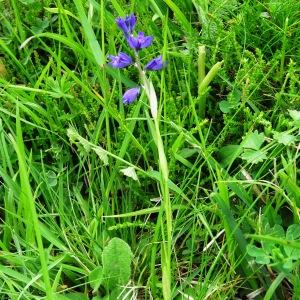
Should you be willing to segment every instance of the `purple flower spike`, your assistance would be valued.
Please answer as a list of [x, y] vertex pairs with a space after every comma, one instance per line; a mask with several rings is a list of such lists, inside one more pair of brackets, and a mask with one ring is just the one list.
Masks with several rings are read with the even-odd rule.
[[155, 71], [160, 70], [166, 65], [166, 62], [163, 62], [162, 57], [162, 55], [161, 55], [158, 57], [153, 59], [149, 62], [148, 62], [144, 68], [147, 70]]
[[114, 68], [122, 68], [126, 67], [132, 63], [132, 58], [128, 55], [122, 52], [120, 52], [117, 56], [109, 55], [108, 54], [108, 58], [111, 60], [108, 64]]
[[128, 104], [130, 104], [135, 101], [138, 96], [140, 92], [140, 87], [136, 87], [132, 88], [126, 91], [123, 96], [123, 103], [127, 105]]
[[131, 35], [127, 38], [128, 43], [131, 48], [136, 50], [137, 51], [138, 51], [143, 48], [149, 47], [152, 44], [153, 38], [152, 36], [146, 36], [145, 37], [144, 32], [139, 32], [137, 37], [135, 37]]
[[131, 15], [127, 16], [124, 18], [119, 18], [121, 17], [116, 18], [116, 23], [118, 27], [122, 30], [126, 38], [127, 37], [131, 34], [132, 34], [136, 23], [136, 18], [134, 14], [132, 13]]

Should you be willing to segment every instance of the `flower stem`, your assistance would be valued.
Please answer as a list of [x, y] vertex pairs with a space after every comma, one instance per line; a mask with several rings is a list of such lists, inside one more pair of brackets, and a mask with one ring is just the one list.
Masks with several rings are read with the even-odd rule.
[[[159, 157], [159, 164], [161, 176], [160, 185], [162, 193], [162, 198], [163, 212], [166, 219], [162, 218], [162, 234], [163, 240], [161, 250], [162, 256], [161, 260], [162, 268], [162, 274], [163, 292], [164, 300], [171, 300], [171, 259], [172, 237], [172, 214], [171, 203], [168, 184], [168, 175], [169, 171], [163, 143], [160, 132], [158, 119], [156, 117], [154, 120], [157, 146]], [[166, 227], [165, 229], [164, 220], [166, 220]]]
[[138, 55], [136, 53], [136, 66], [139, 72], [144, 89], [149, 101], [150, 108], [153, 119], [149, 121], [154, 123], [154, 129], [155, 129], [153, 138], [156, 144], [159, 158], [159, 166], [161, 178], [160, 179], [160, 187], [162, 195], [162, 209], [160, 210], [161, 228], [162, 235], [161, 252], [162, 281], [163, 291], [163, 296], [164, 300], [171, 300], [171, 283], [172, 279], [171, 272], [171, 260], [172, 238], [172, 214], [171, 203], [168, 184], [169, 174], [167, 158], [166, 158], [163, 141], [161, 136], [157, 108], [157, 96], [151, 80], [147, 78], [144, 71], [142, 70]]

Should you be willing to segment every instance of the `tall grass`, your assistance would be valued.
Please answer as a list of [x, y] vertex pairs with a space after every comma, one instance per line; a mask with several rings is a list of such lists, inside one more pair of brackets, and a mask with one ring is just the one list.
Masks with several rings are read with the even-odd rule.
[[[1, 1], [0, 46], [0, 186], [1, 202], [0, 249], [0, 299], [235, 299], [298, 299], [300, 287], [299, 282], [299, 165], [300, 104], [299, 57], [299, 1], [201, 1], [195, 0], [103, 1], [56, 0], [34, 1]], [[106, 63], [106, 55], [131, 51], [115, 24], [115, 17], [137, 14], [139, 30], [154, 36], [154, 44], [140, 53], [142, 64], [162, 53], [168, 62], [163, 72], [149, 73], [148, 84], [152, 83], [158, 103], [155, 117], [145, 91], [131, 106], [122, 105], [122, 95], [126, 89], [140, 84], [138, 72], [133, 68], [121, 71], [110, 68]], [[106, 277], [103, 267], [108, 257], [117, 268], [123, 264], [131, 267], [130, 279], [114, 286], [109, 283], [115, 279]], [[115, 241], [121, 238], [130, 248], [113, 249], [112, 253], [121, 253], [117, 259], [106, 254]]]

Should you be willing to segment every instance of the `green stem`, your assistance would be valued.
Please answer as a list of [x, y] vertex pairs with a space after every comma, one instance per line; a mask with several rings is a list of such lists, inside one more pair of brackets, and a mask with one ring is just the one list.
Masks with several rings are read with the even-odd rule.
[[137, 54], [136, 55], [136, 66], [139, 72], [144, 89], [149, 101], [151, 113], [153, 119], [155, 132], [153, 137], [156, 143], [159, 159], [159, 167], [161, 176], [160, 185], [162, 196], [162, 204], [163, 208], [160, 212], [160, 219], [162, 220], [162, 224], [161, 228], [162, 232], [161, 257], [162, 272], [163, 300], [171, 300], [171, 282], [172, 278], [171, 273], [171, 259], [172, 237], [172, 213], [170, 196], [168, 184], [169, 174], [167, 159], [165, 154], [163, 141], [160, 132], [159, 122], [157, 110], [157, 97], [151, 80], [148, 79], [143, 71]]
[[202, 95], [201, 94], [200, 86], [203, 81], [205, 77], [205, 65], [206, 53], [205, 46], [199, 46], [198, 51], [198, 96]]
[[[159, 157], [159, 165], [161, 176], [160, 186], [162, 193], [162, 199], [163, 211], [165, 216], [166, 222], [166, 229], [163, 223], [162, 230], [163, 240], [161, 251], [162, 249], [162, 275], [163, 291], [163, 295], [165, 300], [171, 300], [171, 258], [172, 236], [172, 213], [170, 197], [168, 183], [168, 173], [169, 175], [168, 165], [164, 149], [163, 141], [160, 134], [159, 123], [157, 118], [155, 118], [154, 121], [156, 137], [157, 146]], [[163, 217], [162, 220], [164, 222]]]

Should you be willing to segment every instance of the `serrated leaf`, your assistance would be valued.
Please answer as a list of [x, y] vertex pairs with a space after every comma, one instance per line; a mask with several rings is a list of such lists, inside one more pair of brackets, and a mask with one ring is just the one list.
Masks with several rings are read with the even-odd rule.
[[262, 145], [264, 142], [265, 137], [264, 133], [258, 133], [258, 132], [256, 129], [255, 131], [251, 133], [246, 136], [242, 143], [242, 147], [244, 148], [256, 150], [259, 150]]
[[300, 111], [294, 110], [289, 110], [289, 113], [294, 122], [295, 125], [300, 128]]
[[131, 178], [136, 181], [138, 181], [138, 178], [134, 167], [126, 167], [128, 168], [121, 169], [120, 172], [124, 174], [126, 176]]
[[89, 275], [89, 283], [92, 288], [93, 288], [93, 292], [96, 292], [99, 288], [103, 281], [103, 267], [101, 266], [97, 266]]
[[278, 141], [278, 142], [287, 146], [292, 144], [296, 141], [296, 137], [292, 135], [287, 133], [288, 132], [275, 132], [274, 135], [274, 139]]
[[245, 160], [249, 163], [254, 164], [256, 164], [263, 161], [263, 160], [267, 159], [266, 153], [260, 150], [246, 149], [245, 149], [242, 155], [241, 154], [241, 158]]
[[93, 149], [100, 159], [104, 164], [104, 165], [108, 165], [109, 164], [108, 161], [108, 156], [105, 150], [102, 148], [98, 146], [99, 147], [95, 147], [91, 148]]
[[68, 130], [67, 128], [67, 134], [69, 138], [71, 143], [79, 142], [79, 144], [83, 146], [84, 150], [88, 153], [90, 152], [91, 146], [90, 142], [85, 139], [79, 135], [77, 131], [73, 128], [71, 126]]
[[125, 285], [129, 281], [131, 274], [131, 261], [133, 255], [129, 246], [126, 242], [121, 239], [117, 238], [113, 238], [103, 250], [102, 256], [103, 274], [106, 283], [107, 289], [112, 291], [121, 285]]

